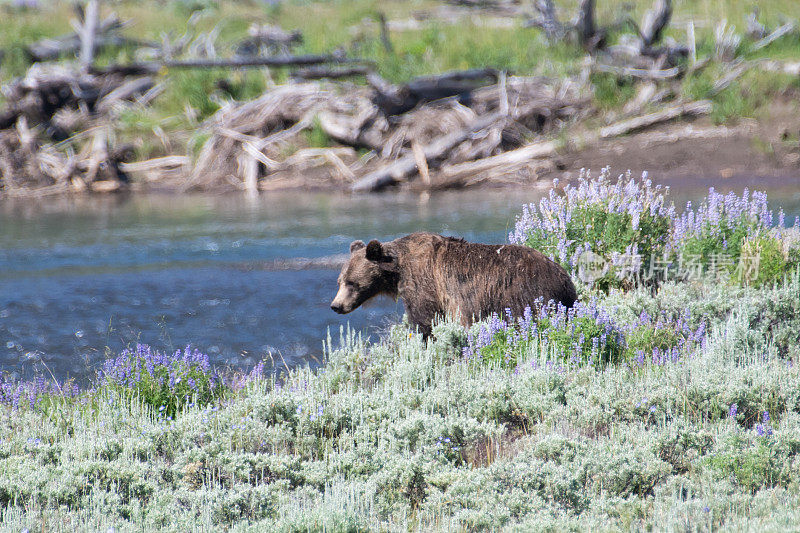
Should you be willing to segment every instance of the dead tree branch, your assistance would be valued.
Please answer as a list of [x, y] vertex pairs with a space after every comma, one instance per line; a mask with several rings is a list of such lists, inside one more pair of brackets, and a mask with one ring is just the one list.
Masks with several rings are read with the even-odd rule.
[[[56, 59], [62, 55], [79, 53], [82, 44], [81, 35], [77, 32], [57, 37], [42, 39], [33, 43], [26, 48], [27, 53], [34, 62], [48, 61]], [[124, 23], [114, 16], [110, 16], [98, 24], [95, 31], [95, 48], [101, 48], [107, 46], [122, 46], [129, 43], [138, 44], [144, 46], [152, 46], [156, 44], [122, 37], [114, 33], [124, 27]]]
[[342, 68], [332, 68], [324, 66], [313, 66], [294, 71], [289, 75], [293, 79], [302, 80], [333, 79], [338, 79], [359, 76], [365, 76], [374, 70], [368, 66], [357, 66]]
[[566, 30], [563, 24], [558, 20], [553, 0], [536, 0], [534, 7], [540, 15], [539, 19], [529, 21], [529, 26], [536, 26], [543, 29], [548, 40], [552, 42], [560, 41], [566, 35]]

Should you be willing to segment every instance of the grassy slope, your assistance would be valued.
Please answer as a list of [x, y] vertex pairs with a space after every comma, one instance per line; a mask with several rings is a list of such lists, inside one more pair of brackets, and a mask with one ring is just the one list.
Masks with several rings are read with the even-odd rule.
[[[522, 74], [558, 76], [579, 73], [583, 54], [569, 45], [548, 46], [538, 30], [521, 28], [485, 28], [466, 21], [458, 25], [436, 25], [417, 31], [394, 32], [391, 37], [396, 53], [388, 55], [379, 43], [376, 26], [361, 25], [364, 20], [373, 19], [379, 10], [385, 12], [388, 19], [404, 19], [419, 11], [431, 10], [441, 4], [423, 0], [385, 3], [374, 0], [269, 4], [258, 2], [133, 2], [128, 0], [114, 3], [114, 12], [135, 22], [125, 33], [141, 38], [160, 40], [162, 33], [178, 36], [185, 32], [191, 5], [211, 5], [200, 18], [196, 28], [206, 31], [216, 26], [219, 31], [219, 54], [231, 53], [231, 43], [242, 38], [251, 22], [270, 22], [302, 30], [305, 41], [298, 52], [326, 52], [344, 45], [352, 54], [376, 61], [383, 76], [398, 82], [419, 75], [473, 67], [494, 66]], [[173, 71], [164, 78], [167, 88], [150, 109], [135, 109], [121, 116], [119, 134], [121, 140], [134, 140], [140, 156], [155, 155], [195, 144], [191, 141], [198, 122], [217, 110], [220, 99], [230, 98], [215, 89], [215, 80], [228, 77], [236, 99], [249, 99], [260, 93], [271, 82], [284, 80], [285, 72], [243, 71]], [[22, 46], [36, 39], [70, 31], [71, 12], [68, 2], [57, 2], [39, 11], [12, 11], [0, 21], [0, 48], [7, 50], [6, 58], [0, 66], [0, 80], [23, 73], [26, 66]], [[675, 19], [667, 35], [685, 43], [687, 21], [696, 21], [699, 57], [713, 53], [713, 32], [716, 22], [725, 18], [741, 29], [752, 3], [741, 0], [675, 1]], [[714, 118], [720, 122], [736, 117], [756, 115], [772, 94], [798, 82], [776, 74], [752, 73], [716, 97]], [[597, 86], [596, 99], [600, 109], [614, 110], [635, 93], [633, 87], [603, 77], [594, 80]], [[763, 21], [773, 28], [785, 16], [800, 21], [800, 4], [789, 0], [772, 0], [759, 3]], [[724, 70], [714, 66], [682, 84], [687, 97], [702, 97]], [[800, 42], [796, 36], [778, 41], [758, 55], [787, 59], [800, 59]], [[622, 1], [598, 2], [598, 16], [601, 23], [616, 20]], [[102, 56], [101, 62], [128, 59], [128, 50]], [[636, 2], [633, 16], [638, 20], [649, 6], [649, 2]], [[577, 1], [557, 2], [569, 13], [574, 12]]]
[[[279, 387], [270, 381], [255, 382], [217, 409], [191, 408], [170, 422], [103, 389], [89, 399], [40, 410], [5, 411], [0, 419], [0, 501], [8, 505], [1, 518], [11, 529], [82, 530], [211, 530], [224, 525], [236, 530], [329, 531], [434, 529], [455, 530], [507, 527], [528, 530], [784, 530], [800, 520], [800, 368], [777, 356], [767, 337], [754, 335], [750, 320], [773, 301], [786, 301], [800, 292], [797, 281], [783, 288], [758, 291], [706, 286], [668, 285], [654, 298], [647, 290], [607, 299], [618, 320], [635, 320], [641, 310], [691, 308], [696, 316], [708, 314], [714, 326], [703, 349], [667, 365], [619, 366], [600, 371], [590, 368], [524, 364], [516, 371], [476, 365], [459, 357], [464, 332], [454, 324], [440, 325], [436, 342], [425, 347], [419, 337], [398, 326], [382, 344], [366, 345], [354, 338], [343, 339], [323, 370], [297, 369]], [[755, 427], [768, 411], [770, 435], [759, 435]], [[728, 416], [731, 403], [739, 408], [735, 417]], [[532, 350], [533, 361], [547, 356]]]

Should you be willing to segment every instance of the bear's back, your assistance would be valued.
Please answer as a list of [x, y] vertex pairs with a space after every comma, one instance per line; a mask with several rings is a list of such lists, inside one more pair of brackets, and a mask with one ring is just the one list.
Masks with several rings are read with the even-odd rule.
[[414, 286], [428, 286], [437, 296], [444, 310], [453, 314], [457, 309], [468, 322], [471, 317], [484, 317], [491, 313], [501, 313], [509, 307], [515, 315], [520, 315], [528, 305], [533, 307], [540, 298], [545, 302], [554, 300], [570, 308], [577, 298], [574, 284], [563, 268], [540, 252], [531, 248], [509, 244], [501, 245], [470, 243], [465, 240], [428, 233], [415, 233], [399, 239], [405, 252], [404, 269], [416, 278], [422, 277], [431, 283], [414, 283]]

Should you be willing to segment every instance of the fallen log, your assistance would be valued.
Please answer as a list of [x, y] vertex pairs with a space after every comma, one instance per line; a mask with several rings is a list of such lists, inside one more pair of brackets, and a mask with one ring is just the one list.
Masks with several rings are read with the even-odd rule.
[[135, 63], [120, 65], [113, 65], [100, 69], [94, 69], [93, 72], [100, 73], [145, 74], [154, 74], [159, 72], [163, 69], [199, 68], [203, 69], [224, 68], [273, 67], [284, 67], [317, 65], [329, 63], [344, 64], [361, 64], [370, 63], [366, 60], [353, 58], [347, 58], [339, 54], [317, 55], [310, 54], [308, 55], [295, 55], [260, 57], [245, 57], [200, 59], [188, 60], [170, 60]]
[[639, 115], [647, 106], [658, 105], [665, 101], [672, 93], [669, 89], [658, 90], [657, 85], [653, 82], [647, 82], [640, 85], [635, 96], [626, 103], [623, 108], [623, 112], [627, 116], [632, 116]]
[[333, 68], [322, 66], [313, 66], [293, 71], [289, 76], [294, 79], [307, 81], [321, 79], [338, 79], [357, 76], [365, 76], [373, 71], [372, 67], [366, 66], [356, 66], [344, 68]]
[[438, 191], [462, 187], [468, 187], [489, 180], [494, 184], [501, 183], [519, 183], [518, 179], [507, 179], [499, 180], [499, 176], [505, 176], [522, 171], [528, 174], [553, 170], [557, 165], [549, 159], [537, 158], [524, 160], [515, 163], [493, 168], [482, 172], [473, 172], [469, 167], [459, 171], [455, 165], [451, 167], [444, 167], [435, 180], [429, 183], [415, 184], [414, 188], [420, 190]]
[[755, 66], [755, 63], [745, 62], [729, 71], [726, 75], [717, 80], [708, 92], [706, 96], [710, 98], [718, 94], [729, 87], [732, 83], [740, 77], [746, 72]]
[[663, 110], [626, 120], [601, 128], [598, 132], [600, 138], [605, 139], [622, 135], [660, 123], [684, 116], [695, 116], [709, 114], [712, 109], [712, 103], [708, 100], [701, 100], [681, 104]]
[[760, 50], [764, 48], [782, 37], [791, 33], [795, 30], [795, 26], [794, 22], [790, 22], [778, 28], [770, 34], [756, 42], [751, 46], [750, 51], [753, 52]]
[[375, 91], [374, 102], [383, 113], [388, 116], [399, 115], [411, 110], [419, 104], [454, 96], [461, 96], [465, 98], [475, 89], [497, 83], [499, 73], [496, 69], [485, 68], [460, 71], [448, 72], [441, 75], [418, 77], [401, 86], [390, 84], [375, 74], [368, 75], [367, 80]]
[[189, 167], [191, 164], [191, 159], [187, 156], [165, 156], [148, 160], [125, 163], [119, 163], [120, 170], [129, 173], [149, 172], [180, 167]]
[[[521, 148], [478, 160], [453, 165], [443, 168], [439, 175], [446, 180], [451, 181], [459, 179], [464, 176], [499, 169], [505, 169], [528, 163], [533, 159], [554, 155], [562, 146], [561, 141], [551, 140], [532, 143]], [[433, 181], [434, 186], [439, 186], [439, 179]]]
[[61, 195], [69, 192], [69, 186], [65, 183], [59, 183], [57, 184], [34, 188], [18, 188], [8, 189], [0, 188], [0, 198], [15, 198], [19, 199], [30, 198], [41, 198], [50, 196]]
[[683, 69], [679, 67], [675, 67], [667, 69], [646, 69], [624, 66], [616, 66], [597, 63], [592, 65], [592, 71], [614, 74], [619, 77], [627, 77], [645, 80], [666, 80], [679, 77], [683, 73]]
[[[404, 179], [418, 169], [418, 158], [412, 153], [404, 156], [383, 168], [370, 173], [356, 182], [351, 189], [355, 192], [364, 192], [375, 191]], [[486, 128], [506, 117], [500, 113], [492, 113], [492, 114], [479, 118], [468, 127], [460, 131], [443, 136], [424, 148], [423, 155], [428, 164], [444, 155], [469, 137], [475, 132]]]

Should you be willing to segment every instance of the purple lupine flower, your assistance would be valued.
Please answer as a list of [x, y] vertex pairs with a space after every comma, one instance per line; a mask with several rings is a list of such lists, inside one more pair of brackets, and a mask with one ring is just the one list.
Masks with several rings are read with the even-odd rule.
[[730, 405], [729, 410], [728, 417], [732, 418], [736, 416], [738, 412], [738, 404], [734, 403]]
[[760, 423], [756, 425], [755, 430], [758, 436], [764, 437], [768, 437], [772, 436], [773, 432], [771, 428]]

